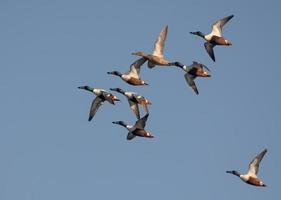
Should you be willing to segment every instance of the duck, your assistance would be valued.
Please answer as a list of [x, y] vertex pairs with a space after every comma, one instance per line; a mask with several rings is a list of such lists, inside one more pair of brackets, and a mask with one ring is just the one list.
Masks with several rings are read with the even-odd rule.
[[110, 88], [111, 91], [115, 91], [122, 94], [127, 97], [127, 99], [129, 103], [131, 109], [136, 116], [138, 120], [139, 118], [140, 120], [140, 114], [138, 104], [142, 105], [146, 113], [149, 113], [147, 105], [151, 105], [152, 103], [146, 98], [145, 97], [138, 94], [134, 92], [132, 92], [124, 91], [123, 89], [119, 88]]
[[114, 76], [119, 76], [122, 80], [131, 85], [137, 86], [148, 85], [145, 81], [140, 78], [140, 67], [145, 63], [147, 59], [143, 57], [133, 62], [130, 66], [130, 68], [128, 72], [124, 73], [123, 74], [118, 71], [107, 72], [107, 74], [116, 75]]
[[204, 44], [204, 46], [207, 52], [211, 58], [214, 62], [216, 61], [214, 51], [213, 49], [216, 45], [231, 46], [232, 44], [229, 40], [225, 39], [222, 34], [222, 29], [225, 24], [231, 19], [235, 16], [234, 15], [230, 15], [230, 16], [225, 17], [217, 21], [212, 25], [212, 32], [206, 35], [199, 31], [194, 32], [190, 32], [190, 34], [196, 35], [203, 38], [203, 39], [207, 41]]
[[168, 26], [166, 24], [162, 30], [159, 35], [154, 44], [154, 49], [152, 53], [153, 54], [147, 54], [141, 51], [135, 52], [131, 54], [133, 55], [140, 56], [147, 59], [148, 61], [148, 67], [151, 68], [155, 67], [156, 65], [165, 66], [171, 66], [174, 64], [172, 63], [171, 63], [165, 58], [163, 54], [165, 42], [167, 35], [168, 30]]
[[247, 174], [242, 175], [237, 171], [234, 170], [230, 171], [226, 171], [226, 173], [229, 173], [239, 177], [240, 179], [246, 183], [254, 186], [265, 187], [267, 186], [262, 180], [257, 177], [257, 176], [259, 169], [259, 165], [260, 163], [267, 151], [267, 149], [265, 149], [260, 153], [250, 162]]
[[106, 101], [114, 105], [115, 103], [115, 101], [120, 101], [117, 97], [103, 89], [91, 88], [93, 87], [85, 86], [79, 86], [78, 89], [83, 89], [90, 92], [94, 93], [96, 96], [92, 102], [89, 115], [88, 121], [91, 121], [92, 119], [95, 115], [100, 106]]
[[[207, 71], [211, 72], [210, 71], [210, 69], [206, 66], [202, 64], [195, 61], [193, 61], [192, 65], [188, 66], [183, 64], [179, 62], [175, 62], [175, 66], [179, 67], [180, 68], [186, 72], [184, 76], [187, 83], [193, 90], [198, 96], [199, 92], [196, 85], [194, 81], [196, 77], [211, 77], [211, 76]], [[207, 70], [204, 70], [205, 69]]]
[[154, 136], [149, 132], [144, 129], [146, 125], [146, 122], [148, 118], [149, 114], [146, 114], [145, 116], [140, 119], [137, 120], [134, 125], [129, 125], [126, 123], [122, 121], [114, 121], [111, 123], [116, 124], [117, 124], [124, 127], [129, 131], [127, 135], [127, 140], [131, 140], [135, 138], [136, 136], [150, 138], [154, 138]]

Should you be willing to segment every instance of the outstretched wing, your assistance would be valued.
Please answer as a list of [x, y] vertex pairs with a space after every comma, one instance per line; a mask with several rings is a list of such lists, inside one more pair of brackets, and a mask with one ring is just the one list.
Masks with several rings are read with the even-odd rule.
[[146, 122], [148, 118], [149, 114], [146, 114], [145, 116], [140, 119], [136, 121], [135, 126], [136, 129], [144, 129], [144, 128], [146, 124]]
[[211, 35], [215, 35], [221, 37], [222, 37], [222, 28], [230, 19], [234, 17], [234, 15], [230, 15], [230, 16], [225, 17], [215, 22], [212, 26], [212, 30]]
[[155, 40], [154, 49], [152, 55], [154, 55], [160, 57], [164, 57], [163, 52], [166, 38], [168, 30], [168, 26], [165, 26], [160, 33], [156, 41]]
[[127, 73], [129, 75], [135, 78], [139, 79], [140, 77], [140, 67], [145, 63], [147, 59], [143, 57], [141, 57], [141, 58], [137, 60], [133, 63], [131, 64], [130, 69]]
[[130, 131], [127, 135], [127, 140], [131, 140], [137, 136], [132, 133]]
[[192, 88], [197, 95], [199, 94], [197, 87], [194, 81], [195, 77], [192, 75], [188, 73], [187, 72], [184, 76], [187, 83], [191, 88], [192, 86]]
[[213, 43], [205, 42], [204, 45], [207, 52], [214, 62], [215, 62], [215, 57], [214, 53], [213, 48], [215, 45], [211, 44]]
[[258, 173], [259, 168], [259, 164], [263, 158], [267, 151], [267, 149], [264, 150], [259, 154], [250, 162], [248, 172], [249, 175], [256, 177], [256, 176]]
[[131, 110], [133, 111], [137, 118], [138, 119], [140, 119], [140, 115], [139, 110], [137, 103], [134, 102], [130, 100], [128, 100]]
[[101, 99], [101, 98], [97, 96], [93, 101], [90, 109], [89, 117], [88, 121], [91, 121], [92, 119], [95, 115], [97, 111], [102, 104], [104, 100]]

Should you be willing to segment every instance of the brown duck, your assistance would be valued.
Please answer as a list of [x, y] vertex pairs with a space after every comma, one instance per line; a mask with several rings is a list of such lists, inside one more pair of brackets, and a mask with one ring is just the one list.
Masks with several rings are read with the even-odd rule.
[[251, 185], [264, 187], [267, 186], [263, 183], [264, 182], [257, 177], [257, 176], [259, 169], [259, 164], [263, 158], [267, 151], [267, 149], [265, 149], [259, 154], [250, 162], [249, 167], [247, 174], [242, 175], [238, 172], [234, 170], [232, 171], [226, 171], [226, 172], [237, 176], [243, 181]]
[[194, 32], [190, 32], [190, 33], [201, 37], [207, 41], [204, 44], [205, 48], [207, 52], [214, 62], [215, 62], [215, 57], [213, 49], [216, 45], [218, 45], [229, 46], [233, 44], [228, 40], [226, 39], [222, 36], [222, 29], [225, 24], [232, 18], [235, 16], [233, 15], [229, 15], [231, 16], [224, 17], [224, 18], [217, 21], [212, 25], [212, 32], [207, 35], [204, 35], [202, 32], [198, 31]]
[[117, 76], [118, 76], [124, 81], [131, 85], [138, 86], [144, 85], [148, 85], [145, 81], [141, 79], [140, 74], [140, 68], [147, 59], [145, 58], [141, 58], [132, 63], [128, 72], [123, 74], [117, 71], [107, 72], [107, 74], [111, 74]]
[[151, 54], [146, 54], [143, 52], [136, 52], [131, 54], [134, 55], [140, 56], [147, 59], [148, 61], [148, 67], [151, 68], [155, 67], [156, 65], [165, 66], [170, 66], [174, 64], [172, 63], [171, 63], [165, 58], [163, 54], [165, 42], [167, 35], [168, 30], [168, 26], [165, 26], [160, 33], [156, 41], [155, 41], [153, 53]]

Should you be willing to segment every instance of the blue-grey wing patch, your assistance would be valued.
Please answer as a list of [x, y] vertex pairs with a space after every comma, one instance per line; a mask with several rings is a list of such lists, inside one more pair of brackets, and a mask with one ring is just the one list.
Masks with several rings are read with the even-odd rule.
[[199, 93], [197, 87], [194, 81], [195, 77], [192, 75], [188, 73], [187, 72], [184, 76], [187, 83], [194, 91], [198, 96]]

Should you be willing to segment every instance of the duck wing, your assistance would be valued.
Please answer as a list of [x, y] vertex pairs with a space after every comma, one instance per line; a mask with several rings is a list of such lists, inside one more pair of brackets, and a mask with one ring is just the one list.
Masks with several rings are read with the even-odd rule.
[[200, 65], [208, 71], [211, 72], [211, 71], [208, 67], [203, 64]]
[[137, 103], [134, 102], [130, 100], [128, 100], [131, 110], [133, 111], [137, 118], [138, 119], [140, 119], [140, 115], [139, 110]]
[[152, 55], [157, 56], [162, 58], [164, 57], [163, 53], [164, 47], [165, 42], [168, 30], [168, 26], [165, 26], [160, 33], [157, 39], [154, 44], [154, 49]]
[[144, 129], [144, 128], [146, 124], [146, 122], [148, 118], [149, 114], [146, 114], [145, 116], [138, 120], [136, 122], [134, 126], [136, 129]]
[[258, 173], [259, 168], [259, 164], [263, 158], [267, 151], [267, 149], [264, 150], [259, 154], [250, 162], [248, 172], [249, 175], [256, 177], [256, 176]]
[[213, 46], [213, 44], [209, 42], [205, 42], [204, 45], [205, 48], [207, 52], [213, 61], [215, 62], [215, 57], [213, 49], [215, 46], [214, 44]]
[[89, 116], [88, 121], [91, 121], [92, 119], [95, 115], [97, 111], [104, 101], [103, 99], [98, 96], [93, 100], [93, 101], [91, 105]]
[[143, 57], [141, 57], [141, 58], [137, 60], [130, 65], [130, 69], [127, 73], [127, 75], [129, 75], [135, 78], [139, 79], [140, 77], [140, 67], [145, 63], [147, 59]]
[[127, 140], [131, 140], [137, 136], [135, 135], [131, 132], [130, 131], [127, 135]]
[[198, 96], [199, 93], [197, 87], [194, 81], [195, 78], [196, 77], [188, 73], [187, 72], [184, 76], [187, 83], [194, 91]]
[[222, 28], [230, 19], [234, 17], [234, 15], [230, 15], [230, 16], [225, 17], [215, 22], [212, 26], [212, 30], [211, 35], [215, 35], [221, 37], [222, 37]]

